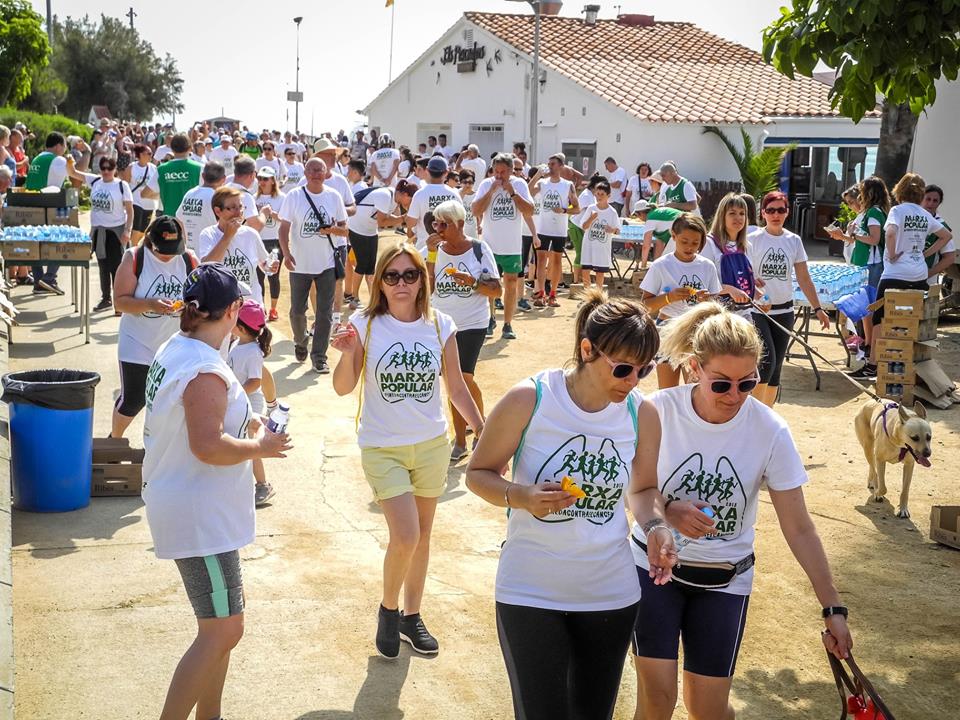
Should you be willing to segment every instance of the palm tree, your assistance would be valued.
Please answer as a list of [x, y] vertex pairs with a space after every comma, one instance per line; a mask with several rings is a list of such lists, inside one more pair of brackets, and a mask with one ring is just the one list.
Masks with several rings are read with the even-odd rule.
[[758, 199], [768, 192], [777, 189], [780, 168], [785, 156], [797, 147], [796, 144], [774, 147], [764, 147], [759, 152], [755, 152], [752, 139], [741, 126], [743, 149], [739, 149], [724, 132], [715, 126], [707, 126], [702, 129], [702, 134], [714, 134], [720, 139], [730, 152], [740, 172], [744, 191]]

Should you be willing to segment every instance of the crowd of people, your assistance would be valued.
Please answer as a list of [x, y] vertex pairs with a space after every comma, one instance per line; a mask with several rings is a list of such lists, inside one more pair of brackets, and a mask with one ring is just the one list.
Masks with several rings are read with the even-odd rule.
[[[765, 482], [785, 537], [823, 607], [823, 643], [839, 658], [853, 646], [843, 606], [802, 494], [807, 476], [785, 421], [773, 411], [793, 315], [793, 288], [796, 281], [822, 324], [829, 323], [809, 274], [803, 242], [784, 226], [790, 211], [785, 193], [725, 196], [708, 224], [700, 214], [697, 189], [672, 162], [639, 164], [632, 176], [611, 157], [591, 178], [574, 171], [560, 152], [531, 167], [522, 142], [485, 160], [473, 144], [454, 150], [442, 134], [412, 151], [384, 133], [324, 135], [308, 146], [292, 133], [226, 131], [200, 123], [187, 132], [108, 124], [87, 147], [96, 173], [70, 154], [71, 141], [53, 132], [25, 175], [28, 189], [71, 182], [91, 188], [91, 230], [101, 278], [101, 309], [122, 315], [117, 341], [122, 383], [111, 426], [118, 437], [145, 407], [144, 500], [158, 558], [175, 560], [199, 623], [197, 636], [173, 676], [161, 718], [218, 717], [230, 653], [242, 636], [245, 599], [238, 550], [254, 539], [255, 508], [273, 496], [262, 461], [285, 456], [292, 443], [282, 426], [266, 424], [279, 399], [266, 365], [283, 277], [287, 278], [295, 360], [327, 375], [329, 346], [339, 354], [331, 385], [340, 396], [358, 389], [357, 430], [362, 469], [389, 528], [374, 646], [384, 658], [397, 658], [403, 641], [427, 656], [440, 650], [422, 614], [433, 520], [450, 464], [469, 456], [466, 485], [483, 500], [509, 512], [495, 590], [497, 629], [518, 718], [611, 718], [626, 654], [632, 644], [638, 681], [637, 718], [669, 720], [677, 700], [678, 646], [683, 642], [685, 702], [692, 718], [734, 718], [729, 696], [753, 584], [753, 544], [760, 487]], [[849, 243], [851, 263], [866, 266], [876, 288], [924, 287], [955, 258], [951, 234], [937, 214], [943, 191], [909, 174], [894, 189], [895, 207], [881, 179], [870, 176], [845, 196], [860, 215], [837, 235]], [[485, 402], [476, 374], [482, 348], [502, 318], [501, 339], [515, 340], [515, 313], [560, 307], [564, 296], [578, 307], [568, 366], [538, 371], [494, 403]], [[602, 291], [625, 218], [643, 224], [641, 299], [611, 299]], [[56, 266], [32, 269], [35, 291], [56, 286]], [[655, 370], [660, 391], [644, 398], [636, 384]], [[560, 294], [570, 251], [573, 293]], [[450, 403], [452, 443], [440, 387]], [[855, 377], [871, 379], [870, 362]]]

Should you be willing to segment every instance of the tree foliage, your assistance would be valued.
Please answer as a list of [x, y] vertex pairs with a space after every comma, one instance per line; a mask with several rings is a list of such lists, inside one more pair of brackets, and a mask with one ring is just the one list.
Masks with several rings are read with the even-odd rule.
[[19, 103], [30, 94], [33, 73], [47, 64], [50, 53], [50, 46], [42, 25], [43, 19], [33, 9], [29, 0], [0, 0], [0, 106], [8, 102]]
[[91, 130], [88, 126], [59, 115], [43, 114], [26, 111], [20, 108], [6, 107], [0, 107], [0, 123], [12, 128], [18, 122], [23, 122], [35, 136], [32, 140], [28, 138], [24, 139], [27, 154], [32, 157], [44, 150], [46, 137], [50, 132], [57, 131], [66, 136], [74, 135], [79, 136], [89, 141], [91, 137]]
[[702, 128], [702, 134], [714, 134], [724, 143], [733, 158], [740, 172], [744, 191], [758, 199], [768, 192], [777, 189], [780, 168], [784, 157], [795, 148], [796, 144], [774, 147], [766, 147], [756, 152], [751, 138], [745, 129], [741, 128], [742, 150], [721, 130], [713, 125]]
[[85, 119], [91, 105], [106, 105], [116, 117], [148, 119], [157, 114], [183, 110], [179, 99], [184, 83], [175, 62], [169, 54], [159, 58], [151, 45], [119, 19], [102, 16], [97, 24], [86, 16], [81, 19], [69, 18], [55, 26], [52, 65], [57, 75], [67, 85], [67, 93], [60, 107], [62, 113], [81, 120]]

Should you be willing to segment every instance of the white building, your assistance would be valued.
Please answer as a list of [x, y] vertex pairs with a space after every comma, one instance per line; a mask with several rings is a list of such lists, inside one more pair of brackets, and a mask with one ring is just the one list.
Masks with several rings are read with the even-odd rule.
[[954, 139], [956, 129], [954, 124], [960, 109], [960, 83], [941, 79], [936, 83], [937, 101], [921, 115], [918, 121], [911, 153], [910, 170], [923, 176], [926, 181], [941, 186], [944, 191], [945, 200], [943, 210], [944, 216], [950, 219], [958, 215], [954, 208], [960, 207], [960, 178], [957, 174], [960, 163], [960, 145]]
[[[622, 15], [615, 19], [587, 20], [575, 17], [549, 16], [542, 17], [538, 141], [537, 162], [560, 150], [577, 170], [592, 172], [610, 155], [632, 173], [641, 160], [656, 166], [667, 159], [677, 163], [681, 174], [695, 181], [739, 179], [739, 174], [730, 155], [716, 137], [700, 133], [705, 125], [716, 125], [738, 140], [743, 126], [759, 144], [801, 144], [783, 175], [792, 197], [814, 196], [811, 203], [839, 204], [839, 190], [871, 171], [881, 121], [874, 113], [856, 125], [830, 108], [827, 85], [801, 76], [792, 81], [765, 64], [758, 53], [707, 32], [690, 23], [655, 21], [651, 15]], [[510, 150], [514, 141], [529, 141], [533, 30], [533, 15], [467, 12], [366, 107], [370, 126], [390, 132], [397, 142], [414, 148], [428, 136], [445, 133], [454, 149], [476, 142], [485, 158], [499, 150]]]

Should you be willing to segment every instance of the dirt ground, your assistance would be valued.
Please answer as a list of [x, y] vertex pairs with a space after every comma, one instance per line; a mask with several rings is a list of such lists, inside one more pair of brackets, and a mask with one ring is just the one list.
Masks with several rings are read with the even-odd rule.
[[[487, 719], [511, 717], [510, 697], [493, 621], [493, 585], [505, 514], [474, 497], [463, 485], [464, 461], [451, 468], [439, 509], [423, 614], [442, 646], [437, 659], [413, 658], [406, 648], [396, 664], [376, 658], [372, 644], [386, 526], [363, 480], [353, 429], [356, 397], [336, 398], [328, 382], [295, 363], [285, 319], [275, 325], [281, 336], [270, 362], [282, 395], [291, 402], [296, 449], [286, 461], [268, 462], [267, 471], [279, 492], [271, 506], [258, 511], [258, 541], [243, 552], [248, 604], [246, 636], [233, 655], [223, 715], [231, 720]], [[928, 411], [933, 427], [933, 467], [915, 471], [909, 520], [897, 519], [890, 504], [868, 504], [865, 463], [851, 424], [865, 398], [827, 368], [818, 393], [810, 366], [796, 360], [786, 366], [780, 411], [788, 421], [811, 478], [805, 493], [851, 615], [856, 657], [900, 720], [924, 720], [951, 714], [960, 680], [957, 597], [960, 580], [960, 554], [929, 539], [930, 506], [959, 503], [960, 409]], [[156, 718], [172, 669], [193, 635], [191, 614], [173, 565], [154, 560], [140, 498], [105, 498], [66, 516], [14, 514], [15, 615], [18, 718]], [[757, 529], [757, 578], [733, 691], [738, 717], [751, 720], [835, 718], [839, 701], [820, 642], [819, 604], [780, 534], [771, 504], [762, 497]], [[476, 377], [490, 405], [515, 383], [542, 368], [561, 365], [570, 354], [576, 301], [563, 300], [561, 308], [517, 316], [517, 341], [488, 340]], [[94, 345], [78, 346], [54, 300], [27, 298], [28, 312], [50, 324], [13, 348], [13, 368], [63, 365], [96, 368], [105, 375], [98, 393], [95, 431], [105, 436], [112, 393], [117, 386], [114, 362], [116, 320], [101, 316], [94, 321]], [[960, 377], [960, 325], [942, 325], [940, 362], [951, 377]], [[628, 660], [615, 718], [633, 718], [636, 682]], [[843, 353], [835, 340], [818, 338], [818, 349], [838, 363]], [[900, 492], [899, 471], [888, 482], [893, 498]], [[673, 718], [687, 719], [681, 702]], [[656, 389], [652, 377], [641, 388]], [[139, 420], [130, 435], [138, 440]]]

